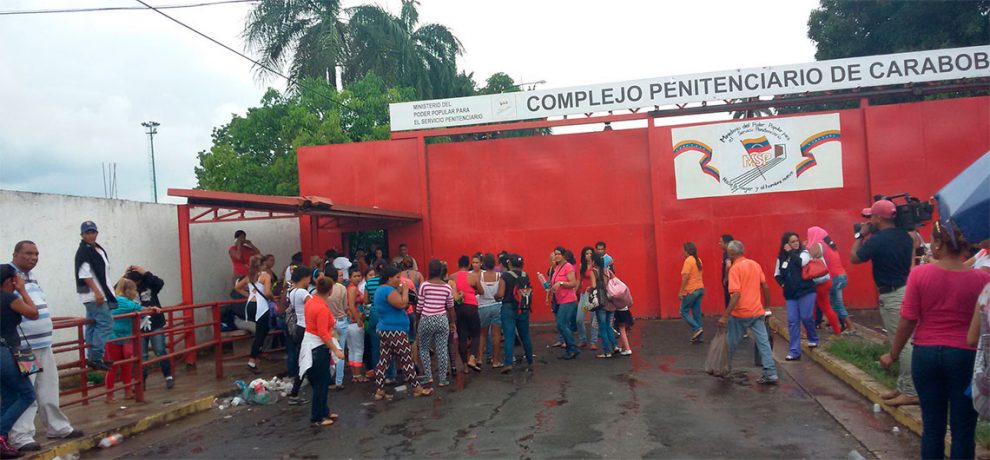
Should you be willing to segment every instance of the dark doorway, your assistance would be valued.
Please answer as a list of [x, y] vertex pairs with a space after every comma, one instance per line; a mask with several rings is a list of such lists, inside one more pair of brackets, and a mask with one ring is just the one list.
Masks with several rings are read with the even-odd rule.
[[[364, 249], [369, 258], [373, 256], [375, 248], [381, 248], [386, 259], [389, 257], [388, 250], [388, 236], [387, 231], [383, 229], [366, 231], [348, 232], [343, 233], [343, 242], [347, 250], [349, 258], [353, 259], [358, 249]], [[368, 260], [369, 264], [374, 261]]]

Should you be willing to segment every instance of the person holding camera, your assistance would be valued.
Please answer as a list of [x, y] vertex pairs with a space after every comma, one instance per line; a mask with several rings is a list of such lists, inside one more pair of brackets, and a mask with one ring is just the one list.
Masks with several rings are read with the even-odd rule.
[[[897, 210], [895, 204], [888, 200], [878, 200], [869, 208], [863, 209], [863, 216], [871, 218], [869, 222], [855, 225], [855, 240], [851, 250], [851, 263], [856, 264], [872, 262], [872, 273], [879, 296], [879, 308], [888, 338], [893, 343], [897, 334], [908, 275], [912, 266], [914, 240], [907, 230], [897, 227], [895, 220]], [[900, 367], [896, 389], [881, 395], [888, 406], [916, 405], [919, 401], [911, 375], [911, 367], [913, 346], [907, 342], [899, 354]]]

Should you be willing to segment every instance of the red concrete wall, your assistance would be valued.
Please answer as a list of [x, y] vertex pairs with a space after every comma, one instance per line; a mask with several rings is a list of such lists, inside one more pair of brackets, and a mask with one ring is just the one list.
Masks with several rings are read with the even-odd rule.
[[[671, 137], [671, 127], [656, 128], [655, 143], [651, 152], [661, 176], [670, 179], [658, 182], [656, 193], [662, 208], [658, 222], [660, 230], [658, 243], [664, 256], [659, 268], [662, 312], [663, 317], [676, 317], [679, 313], [677, 294], [680, 285], [681, 249], [684, 241], [692, 241], [699, 247], [699, 255], [708, 269], [704, 270], [706, 294], [703, 300], [703, 312], [710, 313], [722, 311], [725, 305], [722, 291], [720, 267], [722, 252], [717, 243], [722, 234], [728, 233], [745, 244], [747, 256], [762, 265], [771, 285], [772, 304], [783, 305], [782, 291], [771, 278], [782, 232], [792, 230], [805, 237], [808, 227], [817, 225], [829, 231], [839, 246], [844, 261], [848, 261], [848, 248], [852, 245], [851, 224], [858, 219], [858, 212], [869, 202], [866, 167], [865, 140], [860, 110], [840, 111], [840, 129], [842, 133], [843, 188], [681, 200], [677, 200], [676, 195]], [[851, 280], [844, 297], [848, 305], [872, 305], [868, 267], [852, 266], [846, 262]]]
[[[337, 203], [376, 207], [393, 210], [422, 213], [424, 205], [421, 191], [422, 183], [417, 153], [418, 145], [415, 140], [400, 140], [303, 147], [298, 149], [298, 166], [300, 173], [300, 195], [314, 195], [326, 197]], [[421, 223], [388, 229], [389, 237], [389, 255], [398, 254], [398, 244], [407, 243], [411, 254], [421, 261], [425, 256]], [[321, 254], [331, 247], [342, 248], [341, 230], [321, 230], [313, 249]], [[374, 229], [358, 226], [345, 231]]]
[[[431, 145], [422, 151], [417, 139], [302, 148], [299, 157], [301, 193], [327, 196], [337, 202], [423, 212], [424, 223], [389, 231], [391, 247], [405, 241], [423, 265], [428, 251], [454, 265], [459, 254], [506, 249], [524, 255], [530, 273], [545, 269], [553, 247], [560, 244], [578, 253], [581, 247], [602, 239], [608, 243], [621, 277], [630, 285], [636, 300], [635, 315], [677, 317], [681, 243], [694, 240], [706, 265], [704, 312], [719, 312], [723, 305], [718, 267], [722, 256], [716, 242], [722, 233], [731, 233], [746, 244], [747, 254], [771, 272], [783, 230], [795, 230], [803, 235], [809, 226], [818, 225], [832, 232], [845, 262], [852, 242], [851, 227], [874, 193], [909, 193], [926, 199], [990, 147], [990, 98], [982, 97], [863, 108], [840, 112], [844, 188], [684, 200], [676, 200], [670, 127]], [[851, 279], [844, 298], [850, 307], [873, 307], [876, 302], [869, 267], [845, 264]], [[550, 313], [538, 305], [535, 320], [549, 320]], [[783, 303], [780, 288], [772, 287], [773, 303]]]
[[[427, 151], [434, 256], [455, 264], [458, 256], [479, 251], [496, 253], [504, 249], [524, 256], [526, 270], [535, 278], [536, 271], [546, 271], [553, 247], [561, 245], [579, 254], [581, 247], [603, 239], [616, 262], [618, 273], [632, 288], [638, 315], [659, 316], [658, 305], [648, 158], [644, 154], [647, 142], [645, 129], [596, 133], [429, 145]], [[540, 300], [534, 314], [535, 320], [543, 322], [552, 318]]]

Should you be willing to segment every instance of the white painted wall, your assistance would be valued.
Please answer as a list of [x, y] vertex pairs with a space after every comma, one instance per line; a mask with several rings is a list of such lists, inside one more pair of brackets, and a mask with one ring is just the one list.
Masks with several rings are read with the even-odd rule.
[[[44, 290], [53, 316], [86, 316], [75, 290], [74, 272], [74, 255], [79, 243], [80, 225], [84, 220], [92, 220], [99, 226], [99, 242], [108, 251], [112, 273], [122, 275], [129, 265], [141, 265], [163, 279], [167, 283], [159, 298], [164, 305], [177, 305], [181, 300], [180, 267], [178, 249], [177, 205], [0, 190], [0, 263], [10, 262], [15, 243], [22, 240], [32, 240], [39, 246], [40, 258], [35, 271]], [[204, 224], [193, 224], [190, 231], [193, 266], [194, 302], [228, 299], [232, 269], [226, 252], [237, 229], [244, 229], [250, 238], [262, 251], [276, 255], [276, 267], [283, 271], [293, 253], [300, 250], [298, 219], [278, 219]], [[72, 338], [61, 334], [56, 340]]]

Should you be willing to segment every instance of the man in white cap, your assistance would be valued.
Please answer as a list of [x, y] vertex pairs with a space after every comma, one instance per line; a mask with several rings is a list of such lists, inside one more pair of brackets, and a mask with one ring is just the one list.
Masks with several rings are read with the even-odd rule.
[[[892, 342], [896, 334], [907, 280], [912, 264], [914, 241], [908, 231], [895, 226], [896, 207], [894, 203], [888, 200], [878, 200], [870, 207], [862, 211], [863, 216], [871, 218], [869, 222], [861, 224], [851, 251], [851, 263], [856, 264], [872, 262], [872, 272], [879, 296], [879, 308], [889, 340]], [[908, 343], [902, 351], [899, 359], [900, 365], [897, 389], [881, 395], [888, 406], [915, 405], [919, 402], [911, 375], [911, 355], [913, 347]]]
[[91, 221], [86, 221], [81, 224], [81, 241], [75, 256], [76, 287], [81, 301], [85, 306], [87, 319], [93, 320], [94, 324], [86, 326], [84, 335], [87, 346], [87, 364], [90, 368], [98, 370], [108, 370], [111, 363], [104, 359], [105, 345], [111, 336], [113, 320], [111, 311], [117, 306], [113, 286], [117, 281], [111, 273], [109, 258], [105, 249], [97, 242], [98, 230], [96, 224]]

